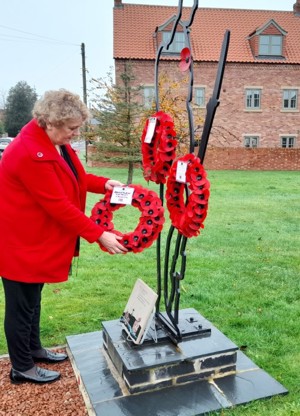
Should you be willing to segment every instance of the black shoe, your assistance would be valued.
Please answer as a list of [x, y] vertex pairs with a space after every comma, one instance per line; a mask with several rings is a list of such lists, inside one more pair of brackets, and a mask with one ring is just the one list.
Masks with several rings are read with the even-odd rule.
[[12, 368], [10, 372], [10, 379], [13, 384], [19, 384], [27, 382], [35, 383], [39, 384], [48, 383], [54, 382], [60, 378], [60, 374], [59, 372], [47, 370], [36, 366], [35, 369], [35, 375], [29, 375], [18, 371]]
[[58, 353], [45, 349], [44, 350], [44, 356], [42, 357], [38, 357], [32, 356], [34, 362], [54, 363], [58, 363], [68, 359], [68, 358], [67, 354], [62, 353]]

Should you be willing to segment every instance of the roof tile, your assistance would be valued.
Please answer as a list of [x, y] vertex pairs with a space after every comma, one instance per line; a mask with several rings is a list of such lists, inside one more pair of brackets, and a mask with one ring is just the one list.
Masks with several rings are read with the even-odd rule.
[[[191, 42], [194, 61], [218, 61], [220, 53], [220, 47], [222, 43], [225, 30], [229, 29], [231, 33], [231, 38], [227, 62], [257, 62], [258, 60], [253, 57], [248, 39], [249, 35], [255, 30], [264, 26], [272, 18], [283, 30], [287, 31], [286, 60], [259, 60], [259, 62], [268, 62], [300, 64], [300, 16], [296, 16], [292, 11], [252, 10], [200, 8], [196, 12], [195, 18], [191, 29]], [[154, 32], [157, 26], [160, 26], [177, 13], [177, 7], [130, 4], [123, 4], [123, 8], [114, 8], [114, 58], [139, 59], [155, 59], [156, 55]], [[188, 19], [191, 9], [183, 8], [182, 20]]]

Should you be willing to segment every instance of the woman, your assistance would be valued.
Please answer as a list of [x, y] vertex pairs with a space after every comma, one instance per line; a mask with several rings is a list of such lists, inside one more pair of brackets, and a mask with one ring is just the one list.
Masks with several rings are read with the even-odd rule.
[[6, 150], [0, 163], [0, 268], [6, 301], [4, 326], [12, 368], [9, 375], [12, 383], [32, 382], [37, 383], [48, 383], [59, 379], [61, 373], [44, 369], [34, 365], [39, 361], [56, 363], [67, 359], [67, 355], [46, 350], [41, 345], [39, 328], [41, 296], [44, 283], [55, 283], [67, 280], [73, 256], [79, 255], [79, 237], [86, 239], [90, 243], [101, 242], [111, 254], [123, 253], [127, 250], [119, 243], [120, 237], [106, 231], [84, 214], [87, 191], [98, 193], [102, 193], [122, 184], [120, 182], [86, 173], [75, 152], [70, 145], [72, 138], [79, 135], [79, 130], [88, 117], [88, 110], [79, 97], [65, 90], [47, 92], [35, 105], [33, 111], [33, 118], [22, 130]]

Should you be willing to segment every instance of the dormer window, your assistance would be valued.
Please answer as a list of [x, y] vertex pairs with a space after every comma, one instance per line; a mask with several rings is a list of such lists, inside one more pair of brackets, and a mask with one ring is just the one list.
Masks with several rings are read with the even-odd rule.
[[[181, 51], [185, 46], [185, 42], [184, 33], [182, 32], [176, 32], [173, 41], [170, 45], [168, 49], [168, 50], [164, 48], [162, 53], [179, 54]], [[166, 31], [162, 32], [162, 39], [164, 44], [166, 44], [169, 42], [171, 35], [171, 31]]]
[[248, 38], [250, 46], [252, 52], [254, 57], [260, 59], [284, 59], [286, 51], [286, 38], [287, 32], [281, 27], [272, 19], [271, 19], [262, 26], [250, 34]]
[[168, 50], [166, 47], [170, 41], [176, 19], [176, 16], [173, 16], [160, 26], [156, 28], [155, 32], [155, 36], [157, 39], [157, 47], [163, 44], [162, 55], [174, 55], [178, 56], [181, 52], [183, 48], [187, 46], [186, 43], [186, 39], [182, 22], [180, 20], [176, 27], [176, 31], [174, 35], [172, 43], [169, 45]]
[[262, 56], [282, 56], [282, 35], [260, 35], [259, 40], [259, 55]]

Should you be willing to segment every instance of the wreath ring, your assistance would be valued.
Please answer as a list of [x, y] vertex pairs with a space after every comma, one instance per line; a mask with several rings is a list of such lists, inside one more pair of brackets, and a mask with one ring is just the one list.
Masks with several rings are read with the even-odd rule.
[[[141, 145], [143, 173], [144, 177], [147, 181], [152, 181], [158, 184], [166, 183], [166, 179], [170, 171], [173, 160], [175, 159], [177, 142], [176, 137], [176, 133], [174, 129], [174, 124], [171, 116], [161, 111], [159, 111], [152, 115], [146, 122], [141, 138], [142, 145]], [[152, 138], [150, 142], [145, 141], [149, 125], [151, 118], [156, 118], [156, 122]]]
[[[113, 233], [122, 237], [120, 241], [121, 244], [128, 249], [128, 252], [140, 252], [151, 246], [153, 242], [157, 239], [165, 221], [164, 216], [164, 209], [161, 200], [155, 192], [147, 189], [139, 185], [129, 185], [129, 187], [134, 188], [132, 200], [132, 205], [140, 210], [141, 214], [138, 225], [136, 227], [133, 232], [126, 233], [124, 234], [119, 231], [114, 229], [113, 218], [113, 212], [125, 206], [124, 204], [115, 204], [110, 202], [112, 191], [107, 191], [103, 199], [96, 203], [93, 208], [91, 214], [91, 219], [105, 230]], [[98, 244], [102, 250], [108, 252], [108, 251], [99, 241]]]
[[[207, 215], [210, 184], [203, 166], [200, 162], [200, 159], [193, 154], [188, 154], [175, 161], [171, 169], [166, 188], [166, 202], [172, 225], [183, 235], [188, 238], [199, 235], [200, 229], [204, 227], [203, 223]], [[187, 162], [186, 179], [186, 184], [176, 181], [176, 176], [177, 166], [179, 161]], [[187, 183], [188, 191], [190, 191], [185, 203], [184, 199], [184, 192]]]

